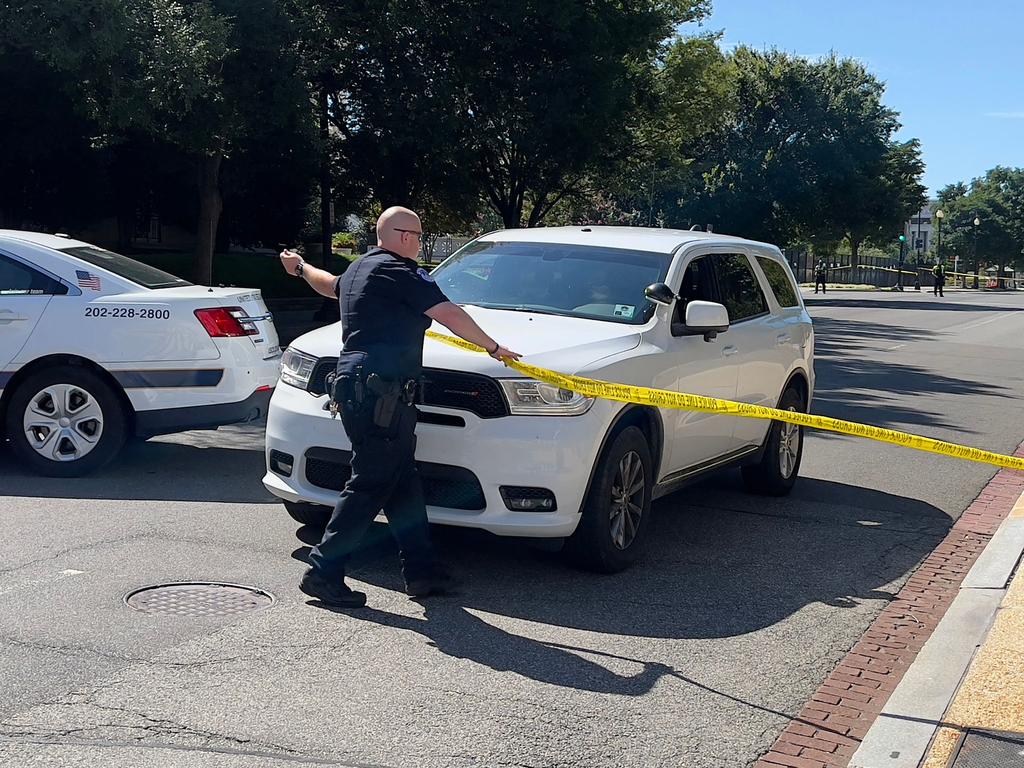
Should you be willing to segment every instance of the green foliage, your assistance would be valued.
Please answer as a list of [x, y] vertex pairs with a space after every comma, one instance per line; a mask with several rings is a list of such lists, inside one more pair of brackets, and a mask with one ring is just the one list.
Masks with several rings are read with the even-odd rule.
[[714, 223], [717, 229], [784, 244], [795, 241], [817, 244], [826, 251], [846, 235], [857, 245], [877, 233], [898, 227], [922, 200], [920, 152], [916, 142], [898, 145], [891, 138], [899, 126], [895, 112], [882, 104], [883, 85], [858, 62], [833, 57], [812, 61], [778, 51], [760, 52], [741, 46], [730, 57], [736, 73], [736, 107], [729, 122], [705, 140], [699, 162], [703, 175], [677, 213], [680, 219]]
[[331, 110], [335, 127], [343, 137], [341, 165], [356, 178], [363, 179], [373, 198], [384, 204], [400, 202], [423, 209], [426, 227], [433, 231], [468, 222], [476, 214], [481, 195], [507, 226], [537, 225], [555, 204], [621, 155], [630, 141], [629, 119], [651, 94], [650, 64], [678, 23], [703, 17], [709, 4], [692, 0], [654, 0], [625, 4], [564, 0], [558, 3], [540, 3], [535, 0], [439, 0], [427, 6], [410, 0], [371, 3], [364, 20], [342, 17], [334, 36], [347, 34], [358, 43], [358, 54], [341, 57], [344, 76]]
[[276, 0], [202, 0], [186, 3], [169, 0], [90, 0], [78, 3], [23, 1], [2, 6], [0, 27], [6, 27], [5, 48], [29, 50], [39, 59], [66, 76], [65, 86], [100, 130], [103, 141], [113, 145], [135, 135], [170, 144], [195, 159], [200, 170], [197, 275], [202, 282], [210, 279], [212, 252], [222, 206], [219, 175], [223, 159], [243, 150], [248, 143], [302, 123], [309, 112], [305, 86], [299, 76], [291, 25]]
[[352, 233], [346, 232], [335, 232], [332, 237], [332, 247], [337, 249], [346, 248], [355, 248], [357, 243], [356, 238]]
[[[937, 209], [943, 210], [941, 257], [949, 264], [958, 256], [961, 264], [972, 270], [984, 265], [997, 266], [1000, 270], [1007, 265], [1024, 268], [1024, 169], [997, 167], [968, 184], [961, 183], [947, 186], [939, 192]], [[976, 217], [980, 224], [973, 224]]]
[[[106, 205], [127, 222], [148, 206], [203, 234], [199, 251], [211, 257], [218, 220], [232, 241], [276, 246], [319, 231], [319, 199], [310, 194], [322, 160], [328, 162], [336, 211], [368, 216], [387, 205], [406, 204], [421, 212], [428, 247], [435, 235], [543, 223], [700, 224], [784, 244], [799, 241], [828, 254], [846, 237], [854, 252], [872, 242], [886, 247], [922, 199], [920, 148], [916, 142], [896, 143], [897, 114], [883, 104], [883, 85], [859, 63], [832, 56], [815, 62], [775, 51], [721, 51], [719, 34], [678, 35], [679, 24], [704, 18], [710, 11], [708, 0], [637, 0], [629, 3], [586, 0], [367, 0], [357, 3], [313, 0], [16, 0], [0, 4], [0, 97], [31, 108], [35, 120], [12, 115], [0, 132], [9, 150], [0, 161], [0, 173], [21, 181], [0, 191], [0, 213], [18, 221], [72, 222], [77, 199], [81, 218]], [[971, 201], [1015, 233], [1016, 179], [1008, 170]], [[326, 105], [331, 130], [319, 130], [319, 104]], [[992, 234], [991, 249], [1013, 252]], [[952, 226], [950, 247], [964, 237]]]
[[673, 211], [687, 184], [691, 182], [700, 141], [721, 127], [734, 113], [736, 106], [736, 76], [734, 64], [718, 48], [719, 34], [675, 39], [661, 60], [650, 67], [651, 89], [647, 103], [636, 109], [630, 120], [630, 140], [612, 168], [598, 178], [594, 185], [602, 189], [597, 201], [613, 199], [619, 212], [597, 217], [650, 225], [664, 221], [665, 211]]
[[[213, 284], [260, 289], [265, 298], [310, 298], [309, 287], [305, 282], [285, 273], [278, 260], [259, 253], [218, 252], [214, 263]], [[181, 252], [145, 252], [130, 254], [132, 258], [186, 279], [190, 278], [192, 254]], [[334, 274], [343, 274], [354, 258], [333, 254], [330, 258], [327, 268]]]

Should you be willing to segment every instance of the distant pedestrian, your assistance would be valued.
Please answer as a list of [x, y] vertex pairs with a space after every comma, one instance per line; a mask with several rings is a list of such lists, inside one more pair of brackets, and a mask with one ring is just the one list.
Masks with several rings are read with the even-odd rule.
[[946, 273], [944, 265], [940, 262], [937, 261], [932, 270], [934, 279], [933, 290], [933, 295], [944, 297], [943, 289], [946, 279]]
[[819, 259], [814, 269], [815, 281], [815, 294], [817, 294], [819, 285], [820, 285], [822, 294], [826, 293], [827, 265], [824, 259]]

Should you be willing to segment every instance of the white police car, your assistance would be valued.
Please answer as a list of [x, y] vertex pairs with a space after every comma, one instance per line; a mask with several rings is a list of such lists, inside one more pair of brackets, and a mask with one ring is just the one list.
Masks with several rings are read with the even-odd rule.
[[[501, 231], [479, 238], [442, 263], [431, 275], [450, 299], [462, 305], [493, 338], [524, 355], [525, 362], [563, 372], [614, 382], [685, 392], [798, 411], [809, 409], [814, 387], [812, 324], [785, 259], [775, 246], [716, 234], [656, 229], [594, 226]], [[788, 493], [797, 477], [803, 445], [801, 428], [781, 423], [594, 400], [530, 380], [486, 356], [427, 339], [424, 351], [424, 381], [420, 392], [417, 458], [431, 522], [483, 529], [502, 536], [569, 537], [569, 548], [585, 566], [618, 571], [637, 557], [646, 535], [651, 502], [710, 470], [739, 465], [751, 490], [776, 495]], [[299, 337], [283, 355], [281, 384], [273, 396], [268, 417], [266, 486], [299, 522], [323, 522], [348, 477], [350, 448], [341, 424], [328, 413], [325, 377], [334, 370], [342, 337], [336, 324]]]
[[18, 456], [36, 472], [58, 476], [80, 475], [100, 467], [114, 457], [128, 436], [148, 436], [195, 428], [206, 428], [253, 419], [264, 414], [277, 379], [280, 354], [276, 329], [258, 290], [197, 286], [132, 259], [67, 237], [0, 229], [0, 430]]

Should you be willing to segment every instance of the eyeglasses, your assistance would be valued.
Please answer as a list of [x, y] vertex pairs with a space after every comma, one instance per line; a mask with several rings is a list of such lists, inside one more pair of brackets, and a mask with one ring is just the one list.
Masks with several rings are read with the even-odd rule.
[[413, 234], [416, 235], [418, 240], [422, 240], [422, 232], [414, 230], [398, 228], [392, 228], [396, 231]]

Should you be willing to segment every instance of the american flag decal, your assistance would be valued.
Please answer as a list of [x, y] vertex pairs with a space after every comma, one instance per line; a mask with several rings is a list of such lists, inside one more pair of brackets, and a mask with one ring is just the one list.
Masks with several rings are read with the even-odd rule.
[[99, 276], [91, 274], [88, 271], [76, 270], [77, 282], [79, 287], [83, 289], [90, 289], [94, 291], [101, 291]]

